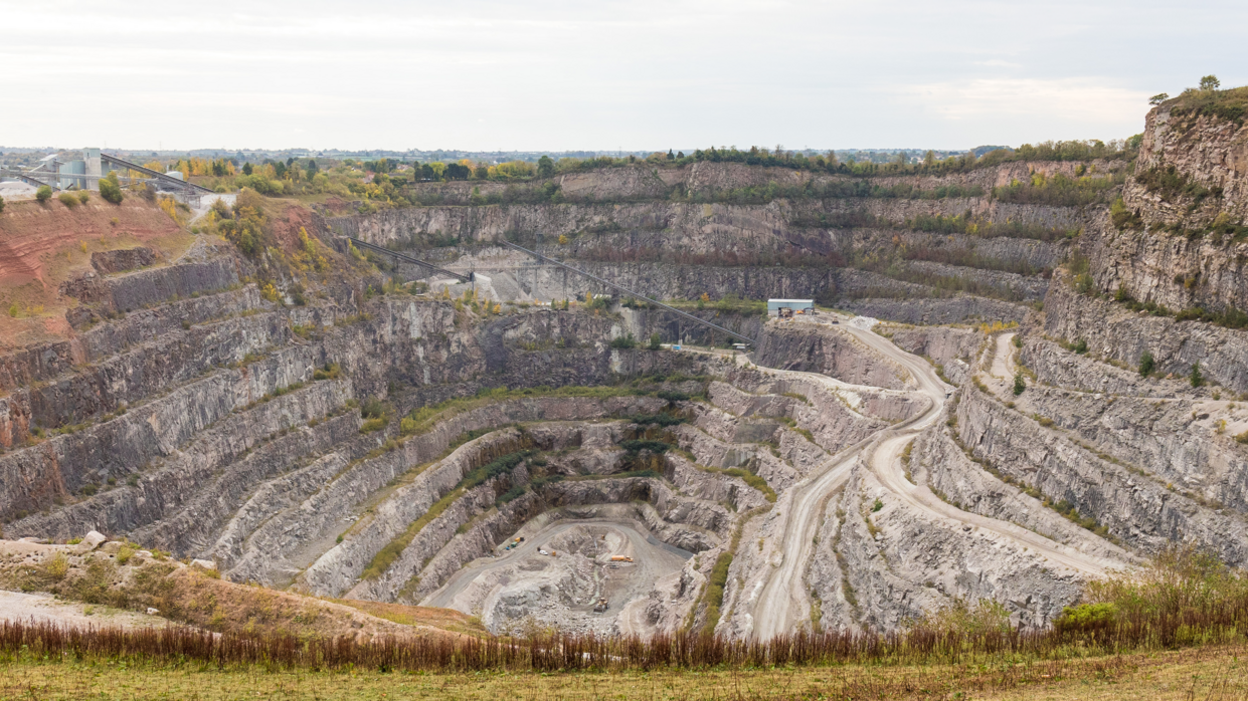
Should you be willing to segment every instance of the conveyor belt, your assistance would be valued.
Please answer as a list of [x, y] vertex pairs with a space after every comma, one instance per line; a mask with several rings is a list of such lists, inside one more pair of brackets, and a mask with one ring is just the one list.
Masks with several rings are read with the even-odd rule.
[[356, 246], [382, 254], [389, 255], [401, 261], [424, 267], [437, 273], [451, 277], [463, 282], [470, 282], [473, 278], [472, 273], [465, 275], [447, 270], [425, 261], [349, 236], [345, 237]]

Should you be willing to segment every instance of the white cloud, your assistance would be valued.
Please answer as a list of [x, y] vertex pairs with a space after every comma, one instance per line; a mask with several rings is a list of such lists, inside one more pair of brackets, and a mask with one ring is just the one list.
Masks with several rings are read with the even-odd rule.
[[1038, 13], [1034, 6], [1001, 0], [854, 2], [847, 0], [524, 0], [358, 0], [347, 5], [336, 0], [217, 0], [210, 6], [154, 2], [50, 4], [0, 0], [0, 102], [40, 108], [0, 116], [0, 145], [122, 143], [138, 149], [162, 139], [166, 147], [228, 146], [382, 148], [426, 147], [559, 149], [690, 148], [715, 144], [759, 145], [960, 147], [1050, 138], [1114, 138], [1140, 131], [1148, 94], [1179, 91], [1212, 71], [1228, 86], [1245, 80], [1238, 33], [1248, 20], [1248, 5], [1240, 0], [1197, 0], [1183, 5], [1159, 0], [1055, 0]]
[[1000, 59], [989, 59], [991, 60], [979, 61], [974, 62], [975, 65], [990, 67], [998, 67], [1021, 68], [1021, 64], [1010, 62]]
[[1116, 86], [1108, 79], [1079, 77], [1050, 79], [1028, 78], [980, 78], [932, 83], [903, 87], [896, 91], [902, 100], [949, 120], [961, 120], [993, 116], [1008, 117], [1023, 115], [1067, 121], [1076, 120], [1095, 127], [1119, 125], [1126, 121], [1140, 121], [1147, 104], [1148, 92]]

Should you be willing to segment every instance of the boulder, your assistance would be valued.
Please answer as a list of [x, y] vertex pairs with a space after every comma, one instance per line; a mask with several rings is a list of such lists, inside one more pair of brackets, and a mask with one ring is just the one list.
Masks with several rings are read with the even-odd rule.
[[90, 552], [94, 550], [107, 541], [107, 537], [95, 530], [90, 530], [77, 546], [77, 552], [80, 554]]
[[197, 567], [207, 571], [217, 571], [217, 566], [215, 562], [211, 560], [201, 559], [192, 559], [190, 563], [191, 567]]

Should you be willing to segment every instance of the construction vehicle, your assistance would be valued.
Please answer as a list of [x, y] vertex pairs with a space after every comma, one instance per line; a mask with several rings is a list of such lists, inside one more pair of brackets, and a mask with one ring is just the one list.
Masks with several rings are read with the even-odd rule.
[[785, 319], [792, 319], [794, 315], [794, 310], [789, 307], [781, 307], [777, 310], [778, 312], [778, 318]]
[[598, 600], [593, 609], [595, 613], [600, 613], [605, 612], [609, 607], [609, 602], [605, 597]]
[[615, 555], [611, 557], [611, 562], [633, 562], [633, 558], [629, 556], [621, 555]]

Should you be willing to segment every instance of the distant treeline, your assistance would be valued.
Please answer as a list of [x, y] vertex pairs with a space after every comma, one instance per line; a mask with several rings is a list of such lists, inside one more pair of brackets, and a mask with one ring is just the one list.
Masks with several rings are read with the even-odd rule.
[[931, 150], [919, 163], [908, 163], [901, 153], [893, 163], [857, 163], [850, 160], [841, 162], [833, 152], [812, 157], [797, 153], [751, 148], [748, 152], [730, 148], [698, 150], [689, 158], [693, 161], [727, 162], [861, 175], [936, 174], [967, 171], [1011, 161], [1088, 161], [1096, 159], [1134, 159], [1142, 137], [1136, 136], [1126, 141], [1112, 140], [1107, 143], [1099, 140], [1081, 141], [1048, 141], [1035, 145], [1025, 144], [1014, 150], [997, 149], [977, 158], [973, 152], [938, 160]]

